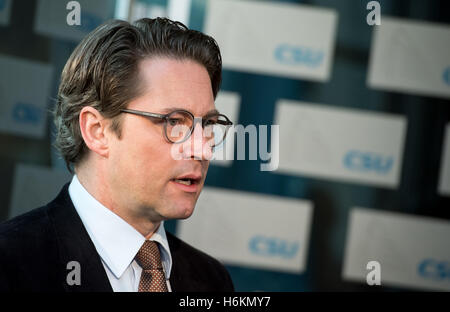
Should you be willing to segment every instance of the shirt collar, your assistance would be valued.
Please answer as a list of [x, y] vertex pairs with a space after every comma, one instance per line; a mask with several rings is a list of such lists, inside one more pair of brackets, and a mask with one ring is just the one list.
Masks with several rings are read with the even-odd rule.
[[[98, 253], [116, 278], [120, 278], [127, 268], [132, 262], [135, 256], [145, 241], [145, 237], [124, 220], [109, 209], [104, 206], [91, 195], [82, 185], [75, 174], [69, 187], [69, 194], [76, 209]], [[163, 221], [155, 232], [149, 239], [158, 242], [160, 247], [162, 264], [164, 269], [166, 279], [169, 279], [172, 265], [172, 260]]]

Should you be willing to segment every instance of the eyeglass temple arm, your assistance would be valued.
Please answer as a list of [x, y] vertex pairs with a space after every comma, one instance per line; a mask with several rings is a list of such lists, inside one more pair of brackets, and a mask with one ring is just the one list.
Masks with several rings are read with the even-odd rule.
[[143, 116], [156, 118], [163, 119], [167, 118], [167, 115], [160, 114], [147, 112], [138, 111], [130, 109], [121, 109], [122, 112], [130, 113], [132, 114], [139, 115]]
[[[167, 118], [168, 114], [159, 114], [155, 113], [145, 112], [129, 109], [121, 109], [122, 112], [124, 112], [138, 115], [163, 119]], [[217, 123], [225, 125], [231, 125], [233, 124], [226, 116], [222, 115], [223, 116], [227, 119], [226, 121], [220, 120], [217, 121]]]

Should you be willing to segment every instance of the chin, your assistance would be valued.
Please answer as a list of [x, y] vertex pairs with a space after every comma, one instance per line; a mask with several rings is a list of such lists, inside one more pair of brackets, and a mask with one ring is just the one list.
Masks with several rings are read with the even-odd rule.
[[178, 215], [177, 219], [186, 219], [190, 217], [193, 213], [194, 209], [193, 205], [191, 208], [190, 206], [180, 211], [179, 216]]
[[186, 219], [190, 217], [193, 213], [195, 204], [193, 203], [185, 203], [181, 204], [173, 203], [172, 205], [172, 209], [169, 210], [165, 215], [166, 219]]

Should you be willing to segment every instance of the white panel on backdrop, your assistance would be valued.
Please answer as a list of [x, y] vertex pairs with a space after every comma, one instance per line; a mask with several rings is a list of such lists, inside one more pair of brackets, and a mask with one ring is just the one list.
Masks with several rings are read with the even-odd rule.
[[84, 38], [88, 33], [107, 20], [114, 16], [115, 4], [114, 0], [91, 1], [87, 0], [78, 0], [81, 8], [81, 24], [69, 26], [67, 22], [67, 15], [73, 10], [68, 10], [66, 7], [69, 1], [53, 0], [38, 0], [34, 28], [35, 32], [43, 35], [76, 42]]
[[[240, 95], [234, 92], [220, 91], [215, 101], [215, 105], [217, 110], [221, 113], [226, 115], [235, 126], [238, 122], [240, 107]], [[234, 146], [235, 138], [234, 134], [233, 127], [231, 127], [228, 132], [224, 143], [215, 149], [212, 162], [210, 163], [214, 165], [227, 166], [231, 166], [234, 158]]]
[[144, 18], [150, 18], [163, 17], [167, 16], [167, 11], [166, 7], [158, 4], [152, 4], [145, 1], [135, 1], [132, 3], [131, 12], [131, 16], [130, 20], [133, 22], [139, 19]]
[[442, 195], [450, 196], [450, 123], [448, 123], [445, 128], [444, 141], [442, 147], [440, 175], [438, 188], [438, 192]]
[[0, 0], [0, 25], [2, 25], [4, 26], [9, 24], [11, 8], [12, 6], [12, 0]]
[[440, 24], [387, 17], [383, 16], [381, 25], [374, 27], [373, 37], [368, 75], [368, 85], [374, 88], [422, 95], [426, 95], [450, 98], [450, 25]]
[[190, 14], [191, 10], [192, 0], [166, 0], [168, 1], [167, 6], [168, 17], [174, 21], [178, 21], [184, 24], [188, 27], [189, 27], [189, 22]]
[[329, 79], [331, 70], [334, 49], [337, 20], [337, 14], [335, 10], [314, 7], [306, 5], [256, 1], [214, 0], [208, 2], [205, 25], [205, 32], [215, 38], [221, 49], [224, 68], [265, 74], [269, 74], [320, 81], [325, 81]]
[[51, 66], [35, 62], [2, 55], [0, 59], [0, 131], [9, 133], [37, 138], [41, 138], [45, 135], [47, 116], [47, 104], [50, 99], [50, 89], [53, 70]]
[[11, 218], [37, 208], [46, 204], [55, 198], [65, 183], [70, 182], [71, 178], [71, 174], [66, 170], [57, 170], [45, 167], [23, 164], [18, 164], [15, 169], [12, 194], [10, 206], [9, 217]]
[[296, 174], [327, 179], [374, 185], [390, 188], [396, 188], [399, 184], [406, 127], [406, 117], [398, 115], [334, 107], [316, 104], [281, 99], [277, 103], [274, 123], [280, 125], [279, 146], [279, 172], [290, 174]]
[[114, 17], [115, 19], [128, 20], [130, 15], [130, 4], [131, 0], [116, 0], [115, 2]]
[[177, 226], [177, 234], [189, 243], [226, 263], [252, 267], [299, 273], [305, 271], [313, 207], [311, 201], [289, 199], [287, 198], [205, 187], [199, 199], [193, 215], [189, 219], [179, 222]]
[[450, 290], [450, 245], [448, 239], [450, 235], [450, 222], [446, 220], [361, 208], [353, 208], [350, 214], [342, 278], [366, 283], [367, 274], [371, 271], [366, 268], [369, 261], [378, 261], [380, 265], [381, 279], [381, 285], [388, 285], [401, 287], [421, 289]]

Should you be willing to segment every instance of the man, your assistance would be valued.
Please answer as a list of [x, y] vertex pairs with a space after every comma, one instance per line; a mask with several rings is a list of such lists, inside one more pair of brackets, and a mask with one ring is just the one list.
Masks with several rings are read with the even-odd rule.
[[55, 112], [56, 143], [70, 170], [74, 169], [74, 175], [70, 184], [65, 185], [55, 200], [47, 205], [6, 222], [0, 226], [0, 290], [27, 291], [233, 291], [233, 284], [226, 270], [217, 260], [190, 246], [164, 230], [164, 220], [188, 218], [192, 213], [204, 183], [213, 148], [224, 140], [227, 128], [232, 123], [215, 109], [214, 102], [221, 80], [221, 58], [219, 49], [214, 39], [199, 32], [187, 29], [183, 24], [165, 19], [140, 19], [132, 25], [123, 21], [110, 21], [100, 26], [85, 38], [72, 53], [62, 73]]

